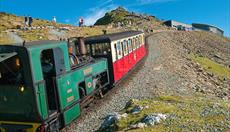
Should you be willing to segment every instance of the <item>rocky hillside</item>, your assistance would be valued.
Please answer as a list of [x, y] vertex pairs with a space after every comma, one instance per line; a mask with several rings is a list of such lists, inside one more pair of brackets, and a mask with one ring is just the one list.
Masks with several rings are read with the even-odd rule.
[[134, 12], [130, 12], [121, 7], [118, 7], [117, 9], [110, 11], [112, 12], [107, 12], [104, 17], [101, 18], [96, 21], [95, 25], [110, 25], [114, 27], [132, 29], [140, 29], [146, 31], [157, 30], [162, 29], [166, 29], [168, 28], [164, 26], [160, 20], [159, 20], [154, 16], [142, 14], [139, 14]]
[[81, 27], [78, 27], [60, 23], [54, 24], [50, 21], [46, 20], [43, 20], [36, 18], [33, 21], [32, 27], [26, 27], [24, 23], [24, 17], [6, 13], [2, 12], [0, 12], [0, 44], [4, 44], [17, 43], [23, 42], [24, 40], [27, 42], [31, 41], [44, 40], [57, 40], [65, 38], [80, 36], [87, 36], [94, 35], [103, 34], [103, 30], [107, 30], [107, 33], [116, 32], [123, 30], [121, 29], [117, 29], [106, 26]]

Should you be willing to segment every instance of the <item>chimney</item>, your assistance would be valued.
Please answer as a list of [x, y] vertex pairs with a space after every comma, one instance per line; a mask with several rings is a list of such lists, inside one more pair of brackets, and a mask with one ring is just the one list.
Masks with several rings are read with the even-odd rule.
[[79, 37], [78, 40], [78, 44], [80, 55], [85, 56], [87, 53], [86, 47], [84, 41], [84, 37]]

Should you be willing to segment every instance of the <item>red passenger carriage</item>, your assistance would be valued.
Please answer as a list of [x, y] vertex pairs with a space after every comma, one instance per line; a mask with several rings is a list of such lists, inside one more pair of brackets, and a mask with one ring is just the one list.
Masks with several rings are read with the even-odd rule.
[[125, 32], [117, 33], [104, 35], [96, 36], [85, 38], [85, 43], [87, 47], [88, 51], [91, 55], [91, 56], [95, 58], [99, 58], [103, 57], [108, 59], [108, 64], [110, 71], [110, 83], [113, 84], [117, 83], [120, 80], [130, 72], [136, 65], [139, 62], [145, 57], [146, 53], [145, 43], [144, 38], [144, 33], [139, 31], [127, 31]]

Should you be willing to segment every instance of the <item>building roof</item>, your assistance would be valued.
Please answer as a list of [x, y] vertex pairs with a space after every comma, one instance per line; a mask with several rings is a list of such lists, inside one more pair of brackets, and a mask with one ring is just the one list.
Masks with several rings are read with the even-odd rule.
[[220, 28], [213, 25], [206, 24], [198, 23], [192, 23], [192, 26], [196, 28], [199, 26], [208, 27], [212, 27], [217, 29], [223, 32], [225, 31], [221, 29]]

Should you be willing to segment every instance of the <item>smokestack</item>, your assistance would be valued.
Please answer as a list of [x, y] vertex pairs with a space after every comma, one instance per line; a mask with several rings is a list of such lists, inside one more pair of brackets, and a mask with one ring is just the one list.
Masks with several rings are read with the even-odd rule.
[[79, 51], [82, 56], [85, 56], [87, 53], [86, 47], [84, 41], [84, 37], [79, 37], [78, 40]]

